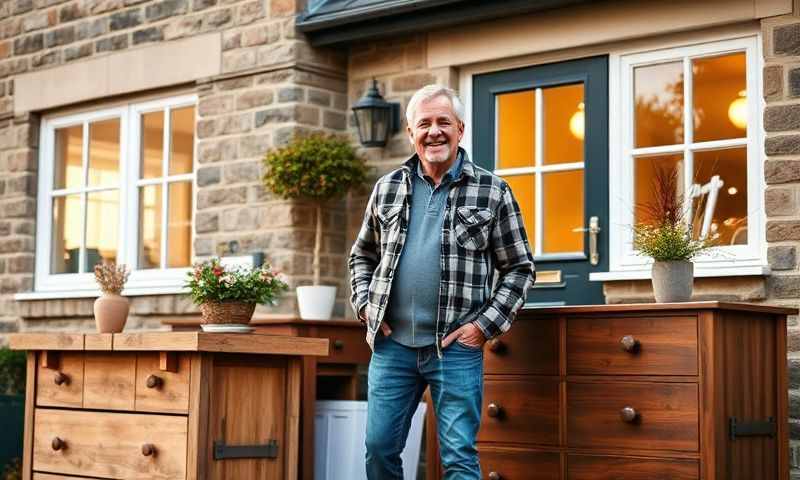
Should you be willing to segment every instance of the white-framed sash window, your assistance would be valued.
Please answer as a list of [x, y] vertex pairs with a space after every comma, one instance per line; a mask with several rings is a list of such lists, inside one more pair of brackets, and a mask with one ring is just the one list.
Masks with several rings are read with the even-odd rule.
[[761, 88], [761, 54], [758, 34], [746, 37], [647, 51], [610, 55], [610, 170], [609, 184], [610, 204], [610, 272], [591, 274], [593, 280], [648, 278], [651, 260], [633, 249], [631, 225], [646, 215], [639, 206], [652, 200], [654, 172], [657, 168], [678, 174], [679, 193], [683, 196], [695, 233], [702, 235], [716, 235], [720, 244], [715, 255], [695, 258], [695, 269], [698, 276], [767, 274], [763, 197], [764, 189], [761, 114], [763, 107]]
[[19, 294], [18, 298], [45, 296], [91, 296], [98, 292], [93, 273], [93, 266], [106, 260], [128, 265], [132, 271], [124, 294], [156, 294], [182, 291], [186, 273], [192, 262], [195, 177], [195, 117], [196, 95], [187, 95], [62, 116], [44, 116], [41, 124], [38, 192], [35, 293]]

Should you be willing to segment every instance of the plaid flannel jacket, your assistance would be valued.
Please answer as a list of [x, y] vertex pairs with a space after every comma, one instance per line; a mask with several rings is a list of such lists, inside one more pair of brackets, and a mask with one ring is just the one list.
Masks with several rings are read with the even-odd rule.
[[[534, 265], [518, 205], [505, 181], [472, 163], [463, 149], [458, 148], [463, 156], [462, 173], [454, 182], [447, 199], [441, 242], [441, 278], [436, 326], [437, 352], [441, 355], [441, 340], [454, 329], [468, 322], [475, 322], [488, 340], [509, 329], [535, 278]], [[374, 340], [386, 310], [394, 273], [405, 242], [409, 220], [412, 176], [419, 159], [415, 154], [399, 168], [380, 178], [372, 191], [358, 237], [353, 245], [349, 259], [352, 293], [351, 302], [357, 316], [361, 308], [365, 308], [367, 323], [367, 343], [374, 349]]]

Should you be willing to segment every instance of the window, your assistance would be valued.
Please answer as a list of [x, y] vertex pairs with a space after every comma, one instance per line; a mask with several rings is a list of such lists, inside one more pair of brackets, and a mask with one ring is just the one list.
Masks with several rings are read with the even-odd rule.
[[41, 131], [36, 278], [36, 292], [88, 293], [97, 291], [93, 276], [93, 266], [106, 260], [126, 264], [133, 270], [125, 291], [132, 293], [157, 293], [180, 288], [192, 259], [192, 228], [194, 187], [195, 97], [189, 96], [131, 105], [75, 115], [44, 118]]
[[[610, 180], [611, 210], [610, 227], [610, 271], [646, 273], [636, 278], [647, 277], [650, 260], [633, 250], [631, 225], [642, 217], [642, 212], [635, 207], [651, 199], [654, 172], [656, 167], [678, 175], [679, 194], [683, 195], [693, 227], [694, 235], [718, 235], [722, 246], [718, 255], [699, 257], [696, 261], [699, 276], [734, 274], [764, 273], [762, 205], [762, 163], [760, 143], [760, 55], [757, 36], [746, 38], [611, 57]], [[596, 274], [591, 277], [599, 280], [612, 279], [608, 275]]]

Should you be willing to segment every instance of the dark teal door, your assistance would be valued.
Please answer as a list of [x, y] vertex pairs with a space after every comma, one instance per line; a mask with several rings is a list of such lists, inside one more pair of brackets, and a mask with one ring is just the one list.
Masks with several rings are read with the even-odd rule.
[[537, 279], [528, 296], [526, 306], [604, 304], [601, 282], [589, 281], [589, 273], [608, 271], [608, 57], [597, 57], [477, 75], [473, 79], [473, 155], [475, 163], [505, 178], [520, 205], [536, 263]]

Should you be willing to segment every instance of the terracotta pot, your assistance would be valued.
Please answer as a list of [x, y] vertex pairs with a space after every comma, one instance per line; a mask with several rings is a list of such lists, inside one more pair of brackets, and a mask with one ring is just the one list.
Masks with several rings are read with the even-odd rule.
[[207, 324], [249, 324], [254, 312], [256, 305], [255, 303], [232, 302], [206, 302], [200, 305], [202, 323]]
[[693, 262], [685, 260], [677, 261], [657, 261], [652, 264], [652, 282], [655, 299], [659, 303], [686, 302], [691, 299], [693, 287]]
[[118, 333], [122, 332], [128, 316], [129, 308], [129, 300], [117, 294], [104, 293], [95, 300], [93, 309], [98, 333]]

